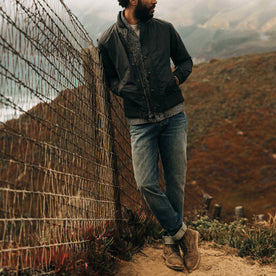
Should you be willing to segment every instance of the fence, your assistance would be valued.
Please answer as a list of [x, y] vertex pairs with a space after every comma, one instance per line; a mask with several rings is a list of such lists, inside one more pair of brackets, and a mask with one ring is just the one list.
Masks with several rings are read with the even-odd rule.
[[15, 273], [29, 273], [39, 275], [54, 273], [49, 265], [49, 259], [61, 248], [76, 250], [84, 250], [88, 243], [83, 234], [86, 229], [102, 225], [108, 221], [118, 222], [125, 219], [120, 206], [134, 209], [140, 207], [141, 201], [133, 177], [130, 154], [129, 136], [120, 100], [108, 93], [104, 84], [102, 70], [96, 48], [92, 45], [90, 37], [76, 17], [72, 14], [61, 0], [0, 0], [0, 48], [1, 58], [0, 81], [0, 219], [0, 272]]

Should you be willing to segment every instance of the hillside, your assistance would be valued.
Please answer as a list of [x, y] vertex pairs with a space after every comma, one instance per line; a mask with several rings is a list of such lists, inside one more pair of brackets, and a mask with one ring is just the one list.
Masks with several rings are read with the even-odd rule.
[[[275, 200], [276, 194], [276, 175], [275, 171], [276, 159], [275, 127], [276, 123], [275, 112], [275, 92], [276, 52], [263, 54], [244, 56], [221, 60], [213, 60], [209, 63], [194, 66], [193, 72], [187, 81], [182, 85], [189, 125], [188, 144], [188, 169], [185, 205], [185, 209], [189, 214], [199, 207], [202, 192], [206, 192], [214, 197], [213, 203], [219, 203], [223, 204], [222, 213], [223, 219], [232, 219], [235, 206], [241, 205], [245, 206], [246, 216], [251, 218], [253, 214], [276, 212]], [[39, 123], [25, 115], [6, 123], [6, 128], [1, 129], [0, 145], [9, 153], [8, 158], [12, 154], [18, 159], [28, 158], [40, 164], [44, 164], [44, 154], [38, 146], [26, 147], [26, 143], [20, 142], [20, 137], [11, 139], [8, 129], [17, 129], [24, 135], [29, 135], [35, 139], [48, 140], [51, 134], [47, 126], [39, 128]], [[48, 106], [41, 103], [28, 112], [34, 116], [40, 117], [44, 120], [51, 120], [51, 109], [59, 104], [63, 104], [63, 100], [71, 95], [68, 91], [64, 91]], [[18, 174], [13, 173], [13, 168], [7, 176], [8, 169], [1, 172], [1, 180], [6, 179], [10, 182], [20, 186], [30, 184], [25, 173], [26, 181], [19, 181]], [[77, 123], [70, 115], [64, 114], [66, 121], [52, 117], [54, 125], [64, 125], [72, 120]], [[125, 184], [121, 182], [121, 188], [127, 195], [130, 191], [126, 190]], [[75, 173], [90, 173], [82, 168]], [[125, 143], [118, 135], [118, 145]], [[58, 146], [61, 141], [58, 135], [55, 142]], [[63, 170], [62, 164], [55, 163], [53, 164]], [[39, 184], [39, 174], [33, 180]], [[125, 174], [123, 178], [130, 179], [129, 175]], [[124, 195], [121, 200], [127, 205]]]
[[[189, 51], [196, 61], [209, 61], [212, 57], [221, 58], [226, 58], [256, 53], [273, 51], [276, 46], [276, 39], [275, 26], [276, 22], [275, 11], [276, 6], [274, 1], [246, 0], [248, 1], [204, 1], [204, 3], [193, 3], [190, 8], [192, 13], [197, 20], [190, 22], [182, 22], [178, 29]], [[182, 13], [185, 8], [183, 7]]]
[[212, 60], [208, 63], [195, 66], [192, 74], [182, 87], [185, 99], [186, 111], [189, 123], [188, 156], [188, 178], [187, 189], [192, 186], [201, 189], [214, 197], [213, 203], [222, 203], [222, 217], [229, 219], [233, 217], [235, 205], [243, 205], [245, 209], [245, 215], [250, 218], [255, 214], [275, 212], [276, 208], [275, 200], [276, 196], [276, 142], [275, 131], [276, 119], [275, 115], [276, 65], [276, 52], [244, 56], [221, 60]]

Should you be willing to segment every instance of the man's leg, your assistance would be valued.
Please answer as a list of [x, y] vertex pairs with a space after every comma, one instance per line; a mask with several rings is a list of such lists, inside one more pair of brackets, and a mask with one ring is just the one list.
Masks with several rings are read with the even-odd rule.
[[[158, 163], [159, 157], [159, 137], [161, 128], [159, 122], [154, 124], [150, 124], [134, 126], [130, 127], [132, 150], [132, 155], [135, 178], [137, 183], [137, 186], [152, 212], [159, 222], [165, 231], [173, 235], [178, 232], [182, 225], [182, 219], [170, 204], [170, 202], [165, 194], [161, 192], [158, 181], [159, 173]], [[166, 265], [171, 268], [177, 270], [183, 270], [184, 268], [183, 262], [180, 256], [178, 245], [174, 242], [171, 244], [169, 243], [165, 245], [163, 255], [166, 261]]]
[[158, 163], [159, 157], [159, 136], [161, 128], [159, 123], [153, 123], [149, 124], [137, 125], [130, 127], [132, 154], [134, 173], [138, 188], [152, 212], [163, 228], [172, 236], [176, 234], [182, 225], [182, 218], [173, 207], [165, 194], [161, 192], [158, 181], [159, 173]]
[[161, 158], [163, 167], [163, 171], [166, 189], [165, 193], [167, 197], [175, 211], [179, 214], [182, 222], [183, 220], [184, 190], [186, 181], [187, 157], [186, 158], [187, 139], [187, 120], [184, 112], [182, 112], [170, 118], [167, 123], [163, 127], [163, 129], [160, 135], [159, 145]]
[[[163, 167], [164, 177], [166, 188], [166, 195], [174, 209], [180, 216], [183, 220], [184, 195], [184, 191], [186, 179], [187, 160], [186, 156], [187, 140], [187, 120], [184, 112], [170, 118], [167, 125], [165, 125], [160, 137], [160, 151]], [[168, 243], [175, 243], [179, 245], [183, 252], [183, 259], [186, 266], [189, 271], [194, 270], [199, 265], [200, 257], [198, 249], [198, 240], [199, 236], [198, 232], [187, 228], [185, 224], [181, 228], [185, 231], [180, 231], [173, 237], [169, 236], [165, 231], [164, 241]]]

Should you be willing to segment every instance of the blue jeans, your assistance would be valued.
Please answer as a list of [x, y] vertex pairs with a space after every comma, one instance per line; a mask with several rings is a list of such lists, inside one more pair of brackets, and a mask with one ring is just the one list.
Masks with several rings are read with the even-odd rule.
[[[166, 119], [160, 122], [137, 125], [131, 125], [130, 128], [133, 166], [135, 179], [137, 183], [137, 186], [153, 214], [163, 228], [165, 236], [174, 236], [179, 230], [183, 224], [184, 189], [186, 180], [186, 174], [187, 160], [186, 156], [187, 138], [187, 121], [185, 113], [182, 112], [174, 116]], [[159, 152], [161, 157], [165, 186], [165, 193], [161, 192], [158, 179], [159, 177], [159, 169], [158, 165], [159, 157]]]

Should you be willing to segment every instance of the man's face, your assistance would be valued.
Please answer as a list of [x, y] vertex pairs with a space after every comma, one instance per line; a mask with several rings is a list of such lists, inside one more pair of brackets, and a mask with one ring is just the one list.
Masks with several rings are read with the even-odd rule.
[[153, 17], [154, 9], [156, 5], [157, 1], [147, 0], [138, 0], [138, 3], [134, 11], [134, 14], [135, 18], [143, 22], [144, 22]]

